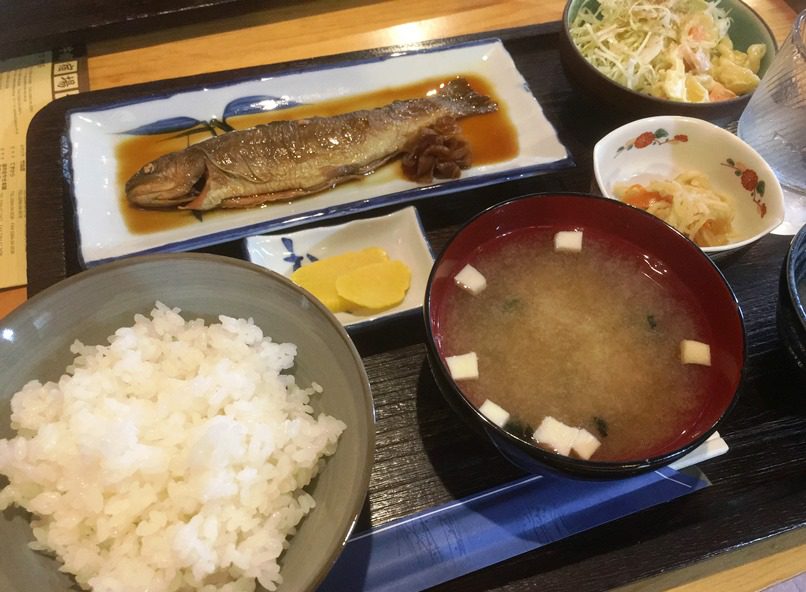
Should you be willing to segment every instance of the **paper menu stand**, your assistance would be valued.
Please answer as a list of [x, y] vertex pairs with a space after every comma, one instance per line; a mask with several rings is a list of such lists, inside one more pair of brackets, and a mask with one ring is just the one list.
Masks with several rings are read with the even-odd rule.
[[85, 53], [83, 48], [65, 48], [52, 52], [43, 52], [27, 56], [0, 61], [0, 289], [27, 284], [26, 255], [26, 138], [29, 125], [35, 114], [54, 99], [77, 93], [88, 88]]

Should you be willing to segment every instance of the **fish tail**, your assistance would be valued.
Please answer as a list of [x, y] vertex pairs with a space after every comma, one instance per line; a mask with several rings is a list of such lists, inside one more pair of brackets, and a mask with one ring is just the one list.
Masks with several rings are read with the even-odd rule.
[[497, 110], [498, 106], [490, 97], [479, 93], [474, 90], [466, 79], [462, 78], [457, 78], [448, 82], [437, 92], [437, 96], [447, 101], [451, 110], [456, 117], [463, 117], [471, 115], [492, 112]]

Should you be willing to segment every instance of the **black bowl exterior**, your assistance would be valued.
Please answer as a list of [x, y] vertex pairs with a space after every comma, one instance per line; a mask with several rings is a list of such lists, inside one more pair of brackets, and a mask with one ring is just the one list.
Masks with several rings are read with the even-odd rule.
[[[571, 38], [568, 25], [570, 19], [569, 10], [573, 0], [569, 0], [566, 4], [562, 17], [563, 29], [559, 36], [559, 50], [561, 62], [566, 75], [571, 82], [596, 101], [623, 115], [636, 119], [645, 117], [661, 115], [677, 115], [694, 117], [712, 122], [723, 126], [737, 120], [749, 102], [752, 93], [723, 101], [704, 103], [693, 103], [667, 100], [634, 91], [612, 80], [600, 72], [583, 57]], [[753, 9], [745, 5], [746, 9], [754, 15], [767, 31], [776, 52], [777, 48], [774, 36], [768, 26]]]
[[[534, 445], [493, 424], [463, 395], [450, 375], [437, 350], [431, 314], [432, 286], [443, 258], [452, 241], [479, 218], [511, 202], [526, 199], [567, 195], [611, 202], [617, 207], [632, 208], [624, 204], [595, 195], [573, 193], [524, 196], [493, 205], [466, 222], [451, 238], [435, 261], [427, 283], [423, 312], [426, 335], [427, 356], [432, 374], [439, 389], [451, 408], [476, 432], [485, 435], [508, 461], [526, 472], [538, 474], [552, 473], [566, 478], [593, 479], [625, 478], [667, 465], [691, 452], [707, 440], [716, 430], [735, 405], [738, 398], [738, 390], [734, 393], [730, 402], [710, 428], [688, 443], [668, 453], [650, 458], [614, 462], [588, 461], [557, 454]], [[740, 385], [744, 376], [744, 368], [746, 357], [746, 342], [743, 314], [732, 289], [717, 266], [703, 254], [723, 283], [732, 300], [742, 330]], [[670, 232], [680, 234], [671, 227], [665, 227]], [[651, 214], [635, 210], [651, 218]]]
[[804, 226], [794, 238], [783, 263], [780, 277], [776, 319], [777, 328], [785, 348], [799, 369], [802, 377], [806, 380], [806, 310], [797, 290], [798, 284], [806, 282], [806, 226]]

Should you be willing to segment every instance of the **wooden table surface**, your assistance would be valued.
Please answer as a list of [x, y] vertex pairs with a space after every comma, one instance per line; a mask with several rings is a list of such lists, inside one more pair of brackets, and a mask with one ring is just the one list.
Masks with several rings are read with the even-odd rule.
[[[239, 16], [92, 44], [87, 48], [90, 89], [95, 90], [194, 74], [288, 61], [370, 48], [421, 42], [426, 40], [535, 24], [559, 20], [564, 4], [562, 0], [409, 0], [301, 0]], [[727, 591], [736, 592], [757, 590], [806, 570], [806, 534], [801, 529], [654, 579], [629, 586], [630, 591], [668, 589], [691, 591]], [[794, 19], [797, 0], [790, 5], [782, 0], [748, 0], [749, 4], [764, 18], [780, 43], [788, 32]], [[0, 291], [0, 318], [25, 300], [27, 290], [23, 287]]]

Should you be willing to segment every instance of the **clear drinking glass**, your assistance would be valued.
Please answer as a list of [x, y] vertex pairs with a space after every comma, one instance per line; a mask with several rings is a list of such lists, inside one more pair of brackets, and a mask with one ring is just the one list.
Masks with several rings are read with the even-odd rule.
[[792, 32], [784, 42], [741, 116], [738, 125], [738, 135], [757, 150], [773, 169], [785, 190], [796, 195], [791, 197], [799, 201], [806, 200], [806, 9], [796, 17]]

